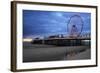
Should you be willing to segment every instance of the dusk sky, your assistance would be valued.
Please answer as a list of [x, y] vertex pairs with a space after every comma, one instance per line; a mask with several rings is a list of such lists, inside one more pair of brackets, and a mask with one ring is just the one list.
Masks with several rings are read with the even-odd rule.
[[[27, 37], [42, 36], [54, 35], [61, 34], [68, 35], [67, 26], [69, 20], [71, 16], [76, 15], [80, 15], [83, 21], [84, 22], [83, 27], [82, 33], [86, 33], [91, 31], [91, 14], [89, 13], [83, 13], [73, 12], [69, 12], [53, 11], [44, 11], [28, 10], [23, 10], [23, 37]], [[77, 20], [77, 23], [81, 21]]]

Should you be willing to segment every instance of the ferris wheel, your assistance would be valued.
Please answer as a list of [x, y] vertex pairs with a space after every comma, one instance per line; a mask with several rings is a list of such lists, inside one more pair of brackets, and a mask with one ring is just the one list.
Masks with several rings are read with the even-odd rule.
[[80, 36], [82, 32], [84, 23], [82, 17], [79, 15], [74, 15], [72, 16], [71, 16], [69, 20], [67, 25], [67, 29], [69, 37], [71, 37], [75, 38], [76, 36], [76, 38]]

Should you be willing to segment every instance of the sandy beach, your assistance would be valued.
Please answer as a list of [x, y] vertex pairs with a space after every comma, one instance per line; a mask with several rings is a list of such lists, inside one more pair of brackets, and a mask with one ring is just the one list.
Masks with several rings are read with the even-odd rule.
[[48, 61], [53, 61], [68, 60], [77, 60], [86, 59], [90, 59], [91, 58], [90, 47], [88, 46], [59, 46], [61, 47], [52, 45], [37, 44], [32, 44], [28, 42], [23, 42], [23, 62], [33, 62]]

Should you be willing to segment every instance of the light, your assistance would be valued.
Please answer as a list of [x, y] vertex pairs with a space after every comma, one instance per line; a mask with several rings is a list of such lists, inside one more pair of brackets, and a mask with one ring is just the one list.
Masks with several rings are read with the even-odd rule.
[[24, 40], [23, 38], [23, 42], [30, 42], [34, 39], [29, 38], [25, 38]]
[[82, 40], [85, 42], [90, 42], [90, 40]]

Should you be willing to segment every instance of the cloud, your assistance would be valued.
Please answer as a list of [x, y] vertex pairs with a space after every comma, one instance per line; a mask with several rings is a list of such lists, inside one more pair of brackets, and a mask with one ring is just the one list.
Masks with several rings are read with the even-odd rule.
[[90, 14], [88, 13], [83, 13], [69, 12], [58, 12], [54, 11], [56, 12], [52, 11], [39, 11], [27, 10], [23, 10], [23, 36], [36, 35], [46, 35], [59, 34], [64, 33], [62, 34], [67, 34], [67, 28], [68, 22], [71, 16], [76, 15], [74, 14], [79, 14], [82, 18], [84, 22], [84, 28], [83, 32], [84, 31], [90, 30], [90, 19], [91, 21], [90, 16]]

